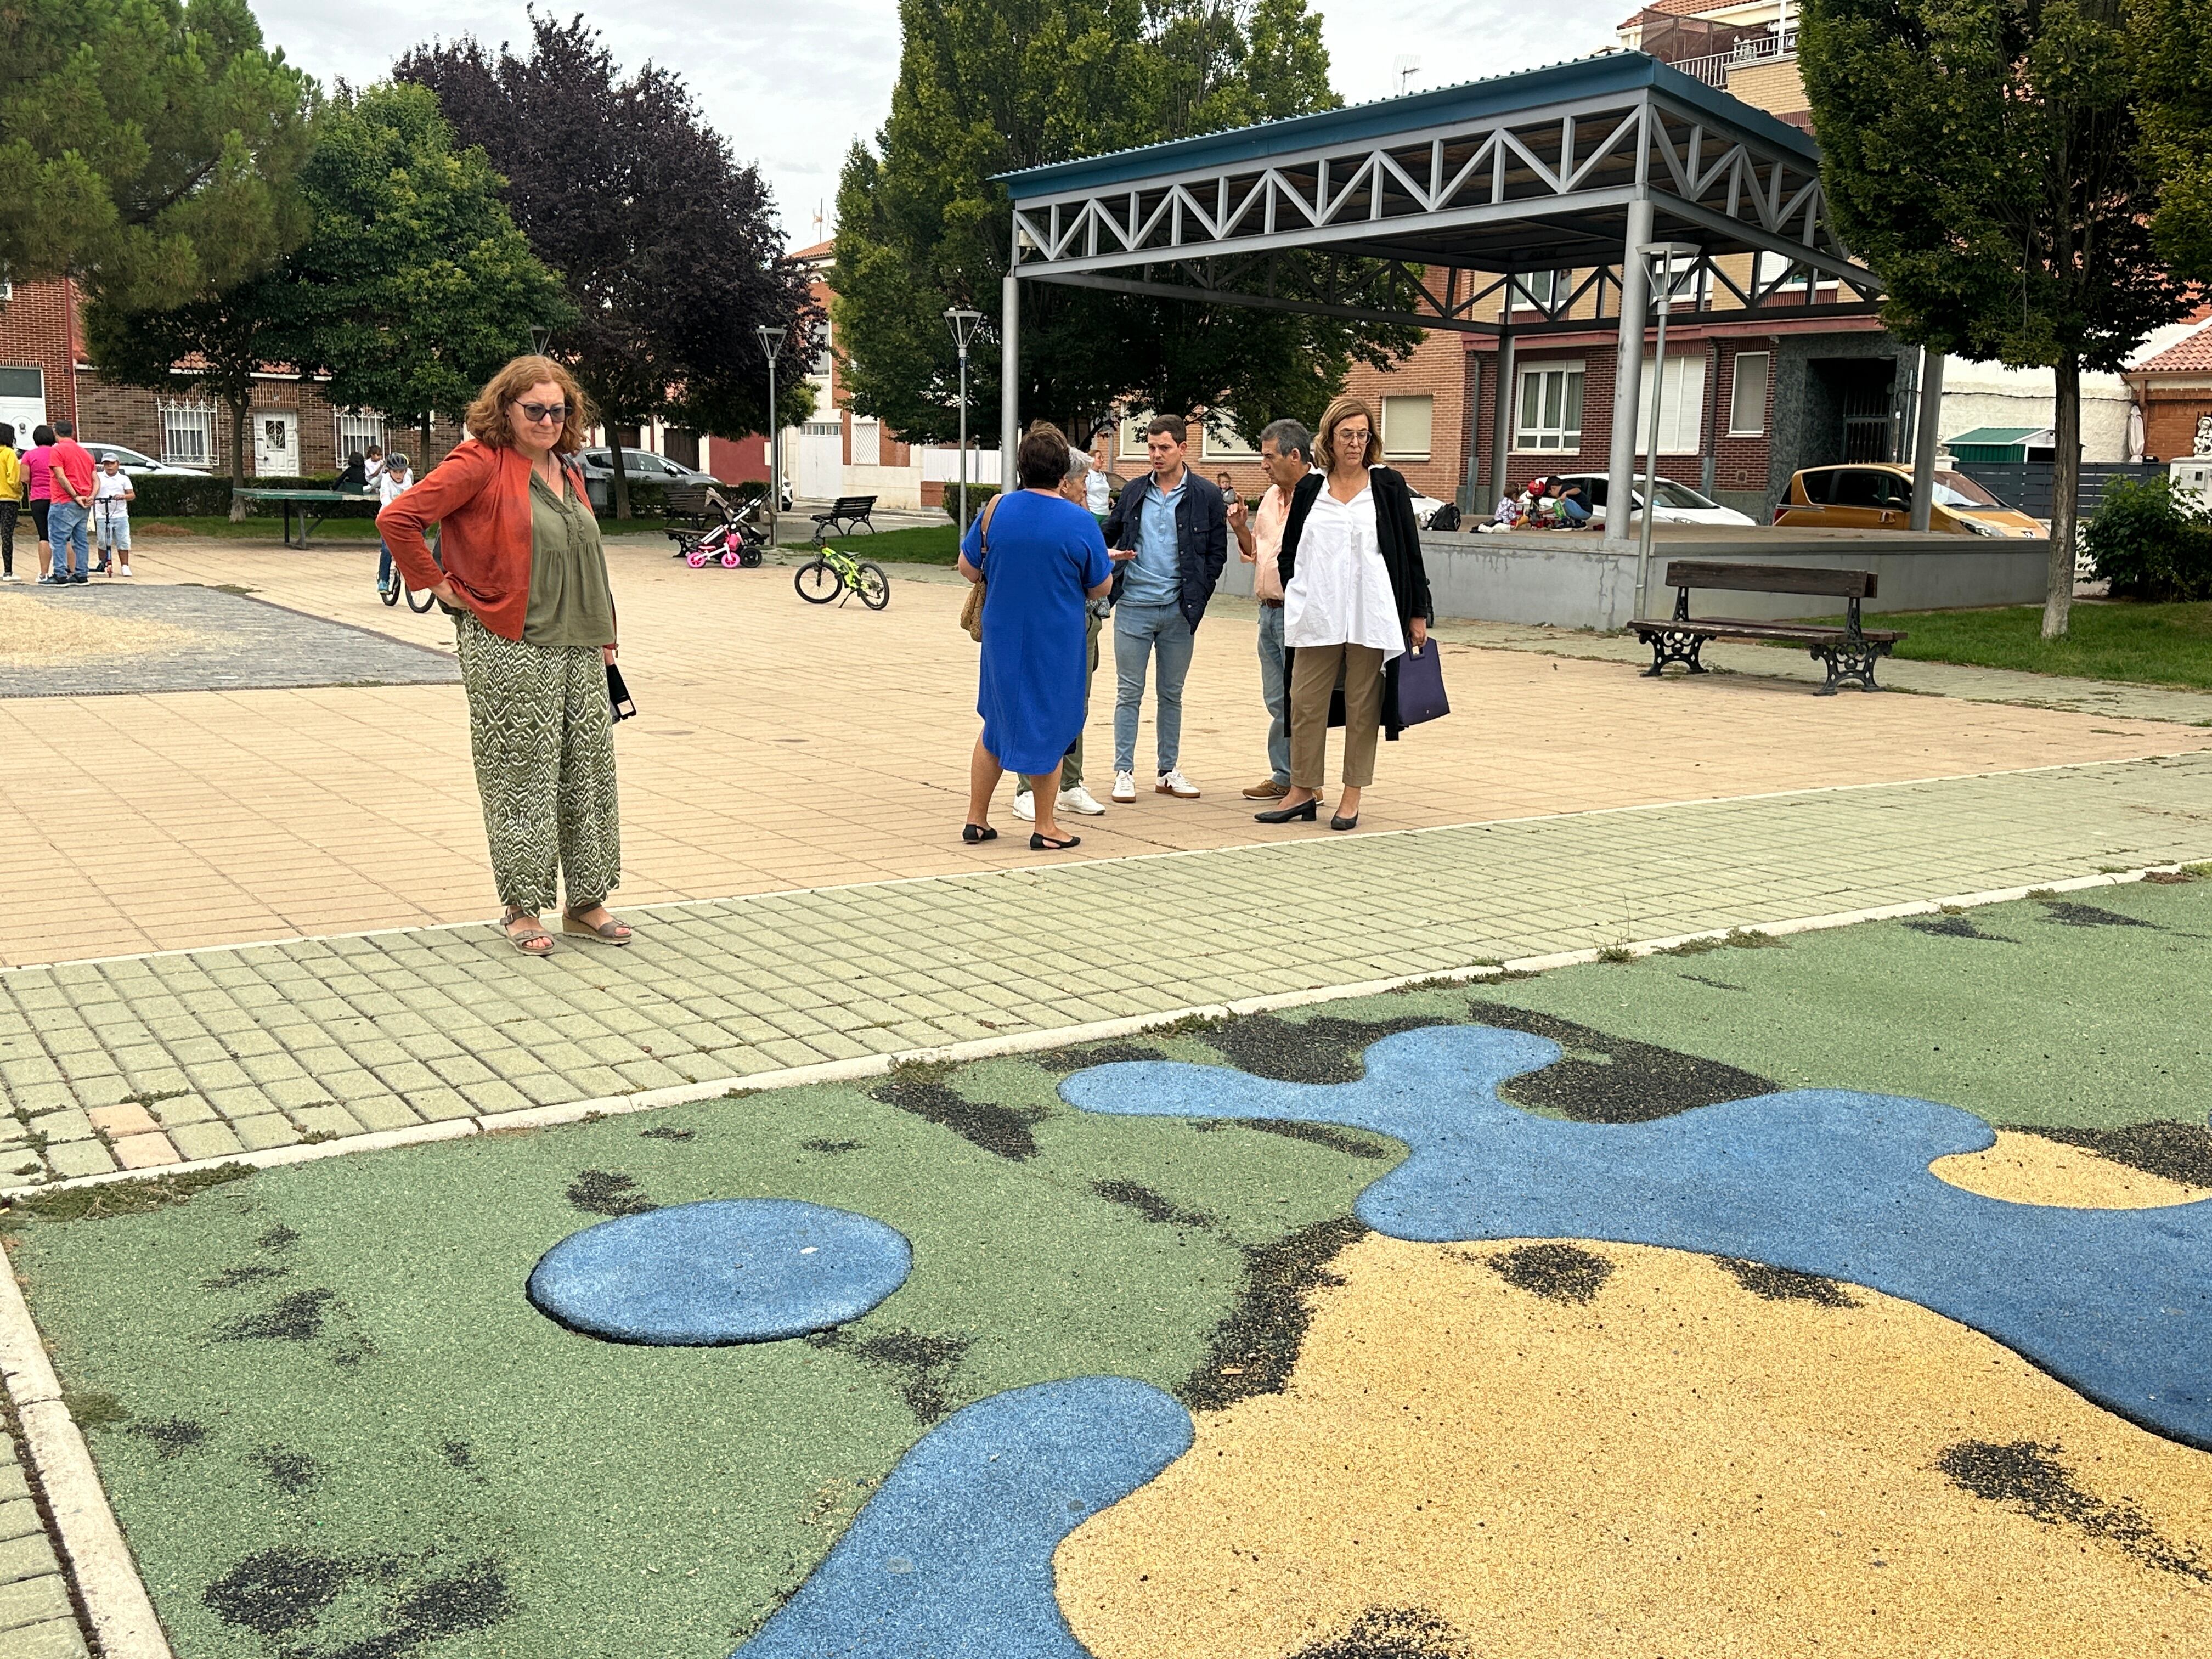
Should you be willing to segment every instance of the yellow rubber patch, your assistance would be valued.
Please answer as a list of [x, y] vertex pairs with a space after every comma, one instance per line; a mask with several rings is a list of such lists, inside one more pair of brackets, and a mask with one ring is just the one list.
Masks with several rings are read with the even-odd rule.
[[1074, 1632], [1098, 1659], [1273, 1659], [1291, 1655], [1693, 1656], [2130, 1656], [2212, 1652], [2212, 1458], [2106, 1414], [1989, 1339], [1917, 1306], [1855, 1287], [1670, 1249], [1602, 1243], [1414, 1244], [1370, 1235], [1337, 1259], [1338, 1283], [1313, 1293], [1314, 1319], [1288, 1390], [1199, 1417], [1194, 1448], [1148, 1486], [1081, 1526], [1055, 1554], [1060, 1601]]
[[2075, 1207], [2125, 1209], [2169, 1206], [2212, 1198], [2212, 1190], [2131, 1168], [2087, 1151], [2029, 1133], [1997, 1129], [1996, 1146], [1978, 1153], [1950, 1155], [1929, 1164], [1930, 1173], [1951, 1185], [1986, 1196], [2014, 1203]]

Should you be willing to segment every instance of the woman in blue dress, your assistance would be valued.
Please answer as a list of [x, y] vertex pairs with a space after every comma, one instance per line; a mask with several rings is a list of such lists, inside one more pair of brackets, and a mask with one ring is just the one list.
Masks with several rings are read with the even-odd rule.
[[1036, 805], [1031, 851], [1062, 851], [1079, 845], [1079, 837], [1062, 835], [1054, 816], [1061, 761], [1085, 722], [1087, 658], [1086, 602], [1109, 589], [1112, 567], [1097, 519], [1059, 492], [1071, 465], [1069, 443], [1057, 428], [1040, 422], [1024, 437], [1017, 456], [1020, 490], [989, 501], [963, 541], [959, 571], [970, 581], [985, 581], [978, 712], [985, 723], [971, 757], [971, 795], [963, 841], [972, 845], [997, 838], [988, 820], [991, 799], [1006, 771], [1029, 776]]

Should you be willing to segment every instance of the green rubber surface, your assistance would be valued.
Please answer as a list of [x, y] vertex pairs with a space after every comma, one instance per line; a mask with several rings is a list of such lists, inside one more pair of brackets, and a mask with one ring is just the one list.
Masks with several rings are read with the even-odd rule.
[[[1376, 997], [1069, 1052], [714, 1102], [533, 1133], [498, 1134], [266, 1171], [143, 1214], [25, 1224], [10, 1252], [180, 1659], [369, 1659], [399, 1655], [722, 1659], [805, 1578], [880, 1480], [933, 1422], [971, 1401], [1039, 1381], [1097, 1374], [1147, 1381], [1206, 1411], [1285, 1373], [1298, 1342], [1297, 1291], [1343, 1243], [1352, 1199], [1403, 1152], [1376, 1136], [1079, 1114], [1055, 1095], [1066, 1068], [1141, 1055], [1217, 1061], [1310, 1082], [1356, 1077], [1363, 1047], [1391, 1028], [1446, 1020], [1564, 1021], [1568, 1059], [1516, 1098], [1530, 1109], [1601, 1118], [1620, 1105], [1657, 1112], [1808, 1085], [1919, 1095], [2005, 1123], [2092, 1130], [2205, 1120], [2212, 883], [2111, 889], [1698, 953]], [[522, 1291], [533, 1264], [563, 1237], [641, 1205], [756, 1196], [797, 1199], [874, 1216], [912, 1242], [913, 1275], [878, 1308], [832, 1337], [715, 1349], [625, 1347], [573, 1334], [534, 1310]]]

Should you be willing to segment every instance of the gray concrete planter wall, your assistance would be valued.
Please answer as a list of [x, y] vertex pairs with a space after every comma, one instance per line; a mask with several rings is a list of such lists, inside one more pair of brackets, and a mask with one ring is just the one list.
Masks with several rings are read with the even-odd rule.
[[[1648, 614], [1670, 614], [1674, 595], [1663, 586], [1666, 562], [1673, 558], [1874, 570], [1880, 595], [1866, 605], [1868, 612], [2041, 603], [2049, 544], [2042, 538], [2000, 541], [1939, 535], [1762, 529], [1740, 532], [1665, 531], [1653, 546]], [[1634, 546], [1615, 547], [1594, 532], [1425, 533], [1421, 544], [1437, 616], [1613, 630], [1632, 619], [1637, 560]], [[1692, 613], [1763, 620], [1838, 614], [1842, 603], [1829, 598], [1693, 591]], [[1249, 596], [1253, 569], [1232, 556], [1221, 584], [1223, 592]]]

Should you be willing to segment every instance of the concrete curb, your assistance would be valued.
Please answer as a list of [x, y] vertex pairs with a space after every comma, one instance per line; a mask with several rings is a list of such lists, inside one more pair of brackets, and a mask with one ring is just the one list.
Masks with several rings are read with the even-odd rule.
[[0, 1375], [17, 1409], [25, 1447], [45, 1491], [58, 1536], [55, 1542], [73, 1573], [104, 1659], [173, 1659], [173, 1655], [104, 1491], [88, 1445], [62, 1400], [60, 1387], [10, 1264], [0, 1275]]
[[[1218, 1019], [1379, 994], [1416, 985], [1462, 983], [1597, 962], [1602, 951], [1644, 957], [1699, 940], [1723, 939], [1728, 930], [1705, 932], [1282, 994], [808, 1066], [512, 1112], [131, 1171], [119, 1170], [40, 1187], [0, 1189], [0, 1194], [53, 1192], [240, 1165], [268, 1170], [362, 1152], [552, 1127], [593, 1117], [628, 1115], [729, 1096], [879, 1077], [902, 1063], [956, 1063], [1135, 1036], [1191, 1019]], [[82, 1437], [61, 1401], [59, 1384], [12, 1270], [0, 1275], [0, 1374], [22, 1419], [27, 1449], [48, 1493], [66, 1553], [107, 1659], [174, 1659]], [[1857, 923], [2019, 901], [2034, 893], [2075, 891], [2133, 883], [2179, 866], [2162, 866], [1766, 923], [1750, 930], [1776, 937], [1850, 927]]]

